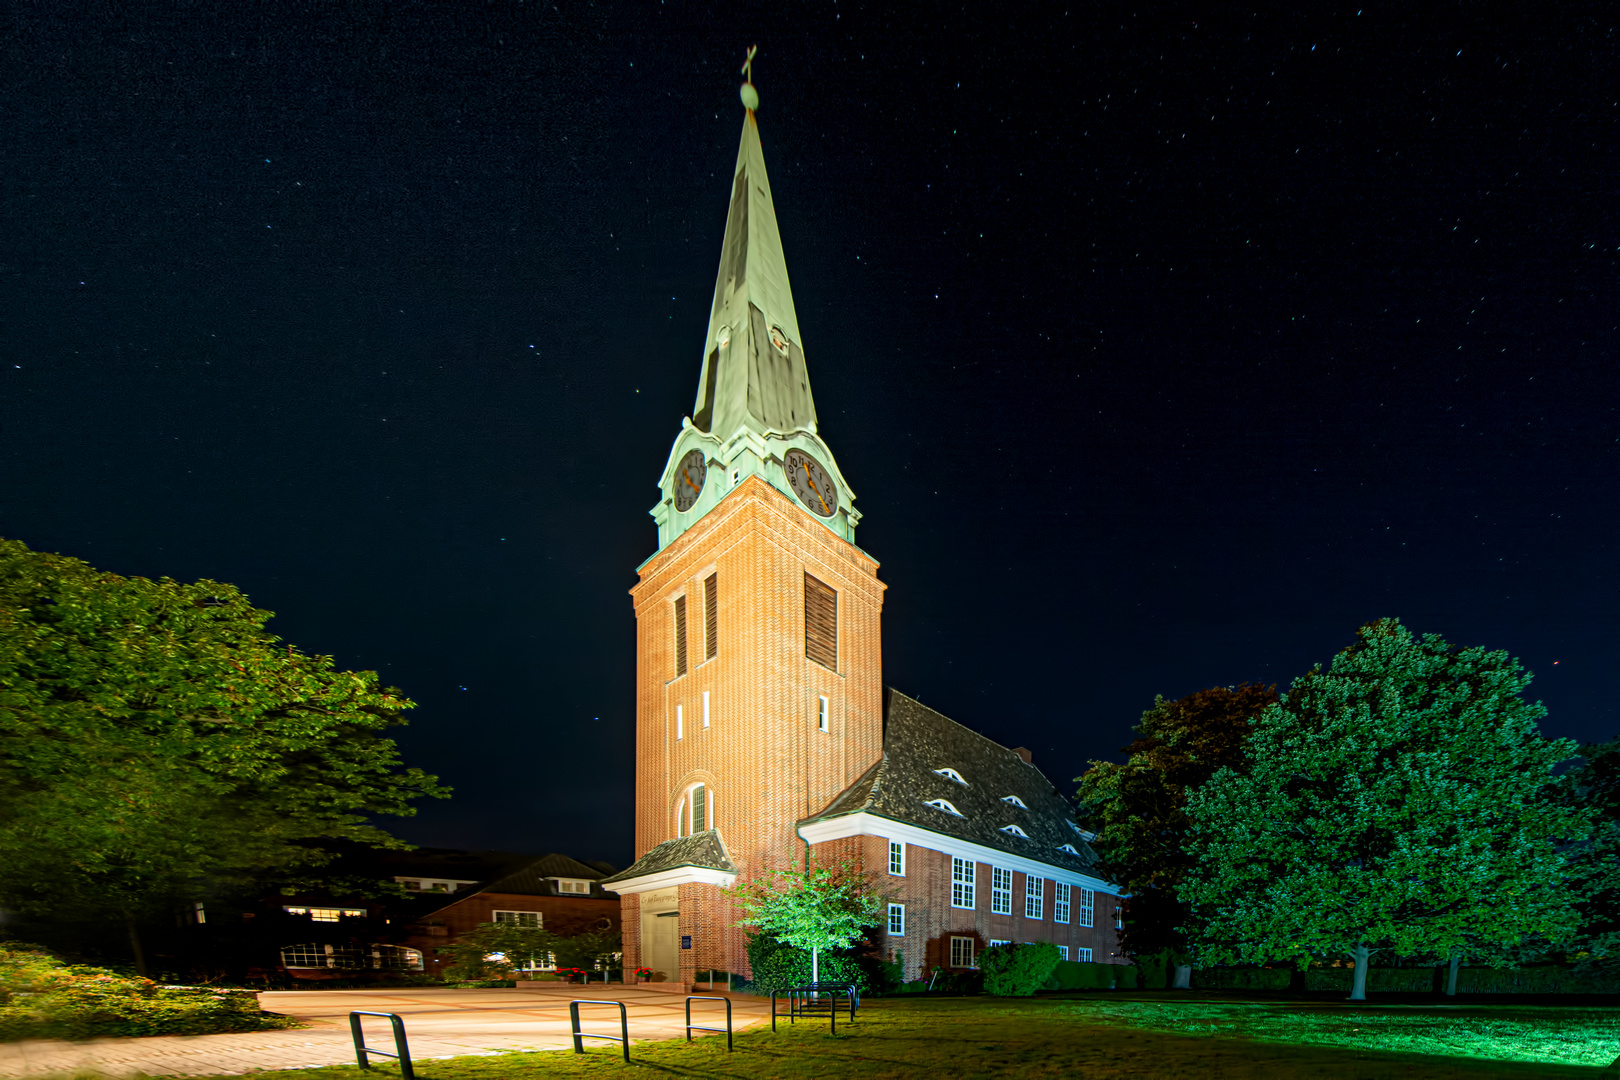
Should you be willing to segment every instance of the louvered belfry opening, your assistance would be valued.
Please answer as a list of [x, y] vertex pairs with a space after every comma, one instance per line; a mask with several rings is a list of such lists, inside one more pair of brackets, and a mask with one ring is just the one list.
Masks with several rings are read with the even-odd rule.
[[717, 590], [717, 573], [708, 576], [704, 582], [705, 659], [713, 659], [718, 653]]
[[806, 572], [805, 577], [805, 653], [807, 657], [833, 671], [837, 671], [837, 591]]
[[674, 601], [675, 673], [678, 678], [687, 672], [687, 641], [686, 598], [682, 595]]

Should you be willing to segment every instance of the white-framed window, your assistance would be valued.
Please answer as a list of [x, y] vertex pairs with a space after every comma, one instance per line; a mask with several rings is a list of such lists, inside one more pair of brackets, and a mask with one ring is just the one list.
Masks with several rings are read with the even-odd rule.
[[1069, 946], [1064, 945], [1057, 946], [1060, 956], [1060, 961], [1069, 961]]
[[906, 847], [904, 842], [890, 840], [888, 846], [888, 874], [895, 876], [905, 876], [905, 859]]
[[680, 703], [675, 706], [676, 724], [676, 739], [679, 740], [683, 738], [684, 732], [684, 726], [683, 707]]
[[548, 953], [547, 954], [531, 956], [514, 965], [518, 971], [553, 971], [557, 968], [554, 954]]
[[953, 768], [947, 767], [937, 768], [934, 772], [964, 786], [970, 786], [958, 771]]
[[1094, 909], [1094, 891], [1082, 887], [1079, 891], [1079, 900], [1078, 925], [1085, 927], [1093, 927]]
[[905, 936], [905, 908], [903, 904], [891, 903], [887, 905], [887, 922], [888, 934], [892, 936]]
[[1024, 917], [1031, 919], [1044, 919], [1044, 879], [1026, 876], [1025, 903]]
[[990, 910], [992, 914], [1012, 914], [1012, 871], [998, 867], [992, 867], [991, 898]]
[[556, 878], [557, 892], [565, 894], [588, 895], [590, 892], [591, 882], [587, 879]]
[[497, 910], [492, 912], [493, 920], [496, 924], [539, 928], [543, 926], [543, 916], [541, 912]]
[[827, 695], [818, 695], [818, 729], [823, 732], [830, 731], [829, 702]]
[[1070, 920], [1070, 908], [1071, 886], [1065, 883], [1056, 882], [1054, 892], [1053, 922], [1066, 925]]
[[1080, 962], [1092, 962], [1093, 953], [1092, 949], [1084, 947], [1076, 947], [1076, 960]]
[[942, 799], [928, 800], [926, 804], [938, 810], [960, 817], [966, 817], [962, 813], [955, 808], [948, 800]]
[[950, 966], [954, 968], [971, 968], [975, 966], [975, 941], [974, 937], [952, 936], [950, 940]]
[[365, 909], [355, 908], [337, 908], [298, 906], [284, 905], [283, 911], [290, 914], [307, 915], [313, 921], [338, 923], [344, 917], [364, 917], [366, 913]]
[[1064, 844], [1059, 847], [1058, 850], [1072, 856], [1079, 857], [1080, 854], [1076, 848], [1071, 844]]
[[988, 947], [994, 947], [1013, 944], [1010, 939], [991, 939], [988, 943]]
[[1011, 836], [1019, 838], [1028, 838], [1028, 834], [1020, 827], [1015, 824], [1002, 827], [1000, 831]]
[[710, 728], [710, 708], [711, 692], [705, 689], [702, 693], [702, 724], [703, 728]]
[[1008, 803], [1021, 809], [1029, 809], [1021, 798], [1015, 795], [1008, 795], [1003, 797], [1001, 801]]
[[976, 865], [972, 860], [953, 856], [952, 861], [952, 908], [972, 909], [975, 907], [975, 875]]

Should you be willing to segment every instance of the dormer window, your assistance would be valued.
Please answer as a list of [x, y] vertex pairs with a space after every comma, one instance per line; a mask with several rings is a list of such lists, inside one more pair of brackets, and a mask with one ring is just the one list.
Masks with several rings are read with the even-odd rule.
[[1028, 838], [1028, 834], [1018, 826], [1014, 824], [1002, 827], [1000, 831], [1012, 836], [1022, 838]]
[[1071, 820], [1067, 822], [1071, 829], [1079, 835], [1082, 840], [1089, 842], [1095, 839], [1097, 834], [1088, 831], [1082, 828], [1075, 822]]
[[590, 895], [590, 881], [585, 879], [555, 878], [557, 892], [563, 894]]
[[1071, 844], [1064, 844], [1059, 847], [1058, 850], [1072, 856], [1080, 857], [1080, 854], [1076, 848]]
[[1021, 798], [1015, 795], [1008, 795], [1003, 797], [1001, 801], [1012, 805], [1021, 809], [1029, 809]]
[[948, 801], [943, 799], [928, 800], [926, 804], [940, 811], [959, 817], [966, 817]]
[[963, 778], [961, 774], [954, 769], [949, 767], [942, 767], [944, 768], [935, 769], [934, 772], [964, 786], [969, 786], [967, 781]]

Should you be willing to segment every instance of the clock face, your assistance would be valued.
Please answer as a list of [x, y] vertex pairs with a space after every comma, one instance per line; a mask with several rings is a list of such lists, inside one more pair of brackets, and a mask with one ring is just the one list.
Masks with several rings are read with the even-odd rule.
[[789, 450], [784, 459], [784, 467], [794, 492], [803, 504], [819, 517], [830, 518], [837, 509], [837, 492], [835, 484], [824, 468], [813, 458], [801, 450]]
[[676, 510], [684, 512], [689, 510], [696, 502], [703, 488], [707, 471], [704, 454], [701, 450], [693, 450], [683, 457], [674, 476], [674, 489], [673, 494]]

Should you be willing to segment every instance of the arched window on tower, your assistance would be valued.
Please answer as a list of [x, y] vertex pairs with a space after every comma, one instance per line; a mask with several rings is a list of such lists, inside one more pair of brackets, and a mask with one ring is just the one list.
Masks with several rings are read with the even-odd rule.
[[677, 836], [685, 837], [712, 827], [715, 820], [713, 792], [705, 784], [699, 783], [691, 786], [677, 803], [676, 816]]

